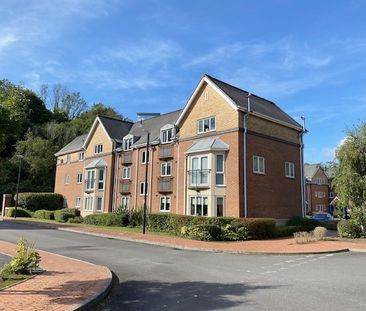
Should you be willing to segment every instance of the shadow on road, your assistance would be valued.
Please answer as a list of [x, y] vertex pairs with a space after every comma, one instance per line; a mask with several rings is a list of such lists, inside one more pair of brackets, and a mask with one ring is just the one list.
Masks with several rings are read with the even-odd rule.
[[187, 311], [198, 310], [206, 311], [211, 310], [222, 310], [241, 305], [250, 304], [250, 300], [244, 296], [254, 291], [273, 289], [279, 286], [259, 285], [252, 285], [248, 283], [235, 283], [227, 284], [191, 281], [173, 283], [154, 281], [130, 281], [119, 283], [118, 279], [115, 279], [114, 285], [111, 293], [107, 300], [96, 309], [99, 310], [183, 310]]

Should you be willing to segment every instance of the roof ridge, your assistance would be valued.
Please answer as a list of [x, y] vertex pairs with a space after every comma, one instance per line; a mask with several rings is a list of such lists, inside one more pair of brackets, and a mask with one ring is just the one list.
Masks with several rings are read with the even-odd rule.
[[100, 118], [105, 118], [110, 119], [116, 121], [124, 122], [133, 124], [133, 122], [132, 121], [124, 120], [109, 116], [103, 115], [96, 115]]
[[[169, 114], [175, 113], [182, 110], [182, 108], [169, 112], [157, 115], [158, 116], [154, 116], [143, 121], [153, 120], [151, 119], [153, 119], [168, 115]], [[135, 121], [137, 122], [133, 122], [133, 124], [139, 123], [141, 121]]]

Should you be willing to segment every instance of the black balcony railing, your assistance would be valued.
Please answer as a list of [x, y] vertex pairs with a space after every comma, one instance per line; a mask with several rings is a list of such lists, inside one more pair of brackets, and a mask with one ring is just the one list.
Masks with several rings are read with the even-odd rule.
[[131, 183], [128, 179], [128, 181], [124, 180], [121, 180], [120, 185], [120, 193], [125, 194], [127, 194], [131, 192]]
[[122, 163], [123, 165], [132, 164], [132, 152], [124, 152], [122, 155]]
[[171, 145], [167, 145], [169, 146], [160, 146], [159, 151], [159, 157], [160, 159], [164, 159], [173, 158], [173, 146]]
[[173, 178], [171, 177], [159, 177], [158, 180], [158, 191], [161, 193], [168, 193], [173, 191], [173, 181], [172, 183]]
[[188, 174], [188, 184], [189, 188], [209, 188], [210, 186], [210, 170], [208, 169], [203, 169], [199, 170], [191, 170], [187, 172]]

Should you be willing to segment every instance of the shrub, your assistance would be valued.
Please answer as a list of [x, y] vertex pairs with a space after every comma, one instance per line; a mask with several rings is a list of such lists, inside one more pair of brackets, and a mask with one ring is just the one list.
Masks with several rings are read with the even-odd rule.
[[95, 214], [87, 215], [84, 219], [84, 223], [87, 224], [95, 225], [108, 226], [122, 226], [125, 218], [124, 215], [115, 213], [106, 213], [102, 214]]
[[316, 220], [308, 218], [304, 218], [300, 216], [294, 216], [287, 221], [286, 225], [291, 226], [298, 226], [302, 227], [302, 230], [300, 231], [311, 231], [315, 229], [319, 224]]
[[61, 194], [53, 193], [19, 193], [17, 198], [14, 198], [18, 201], [18, 205], [31, 211], [34, 211], [42, 209], [47, 210], [55, 210], [62, 209], [63, 205], [63, 197]]
[[4, 266], [0, 271], [0, 276], [3, 278], [7, 278], [13, 274], [31, 274], [35, 270], [39, 268], [40, 256], [38, 252], [34, 250], [34, 244], [29, 244], [25, 238], [21, 238], [17, 243], [16, 248], [16, 254], [7, 265]]
[[54, 211], [42, 210], [38, 210], [34, 212], [32, 217], [34, 218], [41, 219], [54, 220]]
[[275, 237], [276, 233], [276, 223], [275, 219], [267, 218], [248, 218], [242, 220], [247, 224], [249, 232], [250, 237], [253, 239], [265, 239]]
[[148, 224], [149, 230], [154, 231], [174, 232], [173, 224], [171, 215], [167, 213], [161, 214], [149, 214], [148, 219]]
[[214, 225], [207, 224], [205, 225], [194, 225], [190, 227], [184, 226], [183, 226], [181, 231], [183, 235], [192, 239], [204, 241], [209, 241], [220, 240], [221, 238], [221, 227]]
[[222, 235], [221, 239], [227, 241], [240, 241], [247, 240], [250, 238], [248, 226], [244, 224], [227, 224], [226, 226], [222, 227], [221, 226], [222, 231]]
[[[17, 207], [17, 211], [16, 216], [19, 217], [32, 217], [32, 212], [26, 209], [21, 208]], [[5, 212], [5, 216], [8, 217], [14, 217], [15, 215], [15, 208], [11, 207], [7, 208], [6, 208]]]
[[293, 236], [294, 233], [302, 230], [302, 227], [300, 226], [279, 226], [277, 227], [276, 228], [276, 237], [286, 237]]
[[59, 222], [63, 222], [61, 223], [67, 222], [70, 218], [74, 218], [78, 216], [80, 216], [80, 210], [73, 208], [67, 208], [59, 210], [58, 210], [54, 212], [54, 219]]
[[318, 240], [323, 240], [327, 233], [327, 229], [324, 227], [319, 227], [321, 226], [317, 227], [313, 230], [313, 237], [316, 239], [314, 240], [320, 241]]
[[129, 225], [133, 227], [142, 226], [143, 224], [143, 212], [144, 214], [142, 207], [141, 209], [137, 209], [131, 210], [129, 212]]
[[314, 242], [314, 238], [312, 232], [309, 232], [303, 231], [301, 232], [295, 232], [294, 235], [295, 240], [297, 244], [305, 244], [309, 243]]
[[330, 221], [326, 221], [323, 223], [322, 224], [326, 229], [331, 230], [337, 230], [337, 225], [339, 221], [340, 220], [328, 220]]
[[361, 228], [357, 225], [351, 220], [340, 220], [337, 225], [337, 227], [338, 233], [340, 237], [349, 238], [357, 238], [361, 236]]
[[70, 223], [83, 223], [83, 218], [80, 216], [76, 216], [73, 218], [69, 218], [67, 222]]

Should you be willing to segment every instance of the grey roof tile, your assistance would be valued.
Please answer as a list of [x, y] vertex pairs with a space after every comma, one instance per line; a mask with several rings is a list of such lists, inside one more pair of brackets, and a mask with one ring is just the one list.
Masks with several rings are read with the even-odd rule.
[[129, 121], [125, 121], [105, 116], [99, 116], [99, 118], [111, 139], [116, 140], [120, 140], [121, 142], [123, 138], [126, 134], [127, 135], [133, 124], [133, 123]]
[[305, 178], [310, 179], [312, 178], [318, 169], [319, 168], [319, 164], [304, 164], [304, 174]]
[[198, 140], [194, 142], [190, 148], [186, 151], [187, 154], [192, 153], [194, 153], [206, 151], [225, 151], [229, 150], [229, 145], [225, 143], [221, 140], [215, 137], [207, 138]]
[[82, 148], [87, 136], [87, 134], [85, 134], [77, 137], [68, 144], [65, 146], [54, 155], [57, 156], [72, 152], [79, 151], [77, 150], [82, 150]]

